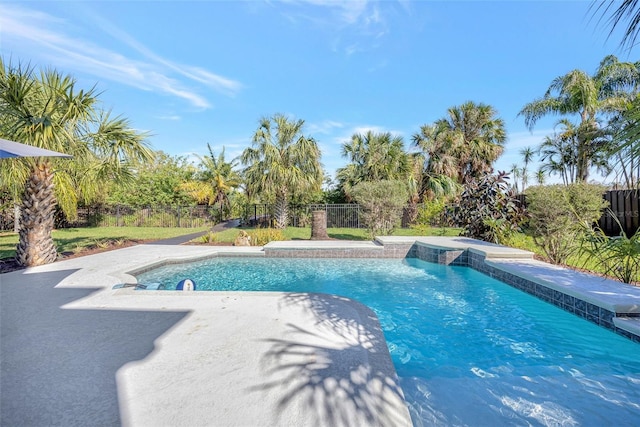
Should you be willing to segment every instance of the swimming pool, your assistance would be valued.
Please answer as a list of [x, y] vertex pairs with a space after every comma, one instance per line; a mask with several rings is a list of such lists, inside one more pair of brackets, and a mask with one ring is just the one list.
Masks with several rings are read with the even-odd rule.
[[640, 358], [637, 344], [467, 267], [451, 267], [413, 259], [322, 259], [215, 258], [194, 263], [170, 265], [138, 275], [138, 282], [164, 282], [170, 287], [186, 277], [193, 279], [200, 290], [310, 292], [337, 294], [358, 300], [373, 309], [378, 316], [415, 425], [579, 425], [636, 424], [640, 418]]

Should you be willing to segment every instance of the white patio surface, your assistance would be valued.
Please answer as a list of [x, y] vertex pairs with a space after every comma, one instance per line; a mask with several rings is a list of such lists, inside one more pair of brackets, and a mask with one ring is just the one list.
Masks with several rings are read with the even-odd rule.
[[114, 284], [130, 282], [134, 279], [123, 273], [168, 258], [176, 259], [208, 256], [217, 252], [261, 254], [260, 248], [141, 245], [0, 275], [0, 424], [8, 426], [90, 425], [173, 426], [200, 426], [411, 425], [410, 419], [380, 327], [374, 313], [359, 303], [340, 297], [312, 294], [225, 292], [138, 291], [131, 289], [112, 290]]

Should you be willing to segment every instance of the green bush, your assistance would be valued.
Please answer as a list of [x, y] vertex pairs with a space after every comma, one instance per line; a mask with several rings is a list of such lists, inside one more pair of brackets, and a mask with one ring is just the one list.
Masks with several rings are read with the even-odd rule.
[[592, 229], [593, 224], [601, 217], [602, 210], [606, 208], [607, 203], [602, 196], [605, 187], [599, 185], [582, 184], [540, 186], [530, 187], [526, 190], [527, 210], [529, 217], [529, 228], [536, 244], [540, 246], [548, 258], [555, 263], [566, 263], [567, 258], [576, 253], [582, 240]]
[[251, 246], [263, 246], [272, 241], [282, 241], [286, 239], [281, 229], [267, 228], [259, 228], [249, 232], [248, 233], [251, 238]]
[[443, 227], [445, 223], [444, 216], [446, 204], [445, 198], [441, 198], [422, 202], [422, 206], [418, 208], [417, 216], [415, 222], [411, 227], [423, 234], [428, 230], [432, 229], [435, 226]]
[[402, 215], [403, 208], [406, 204], [408, 197], [408, 190], [405, 184], [400, 181], [381, 180], [373, 182], [361, 182], [352, 188], [352, 196], [360, 206], [361, 210], [361, 221], [366, 225], [371, 237], [378, 235], [389, 235], [399, 225]]
[[451, 206], [448, 213], [451, 221], [463, 229], [461, 235], [494, 243], [507, 244], [514, 233], [520, 230], [520, 226], [524, 220], [524, 212], [509, 186], [507, 181], [508, 177], [506, 173], [501, 172], [496, 175], [486, 175], [479, 179], [470, 181], [464, 186], [463, 190], [456, 203]]
[[582, 242], [580, 249], [581, 254], [591, 265], [595, 264], [600, 271], [607, 276], [611, 276], [625, 283], [631, 283], [640, 280], [640, 229], [636, 231], [633, 236], [628, 237], [622, 226], [618, 221], [619, 226], [622, 230], [619, 236], [615, 237], [607, 237], [601, 228], [597, 228], [588, 233]]

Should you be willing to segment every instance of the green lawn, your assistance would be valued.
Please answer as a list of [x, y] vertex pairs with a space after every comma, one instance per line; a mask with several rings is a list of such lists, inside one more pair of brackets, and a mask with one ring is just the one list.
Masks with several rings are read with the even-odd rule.
[[[206, 227], [196, 228], [127, 227], [97, 227], [93, 228], [77, 228], [54, 230], [53, 237], [59, 252], [79, 252], [85, 248], [113, 246], [132, 240], [137, 241], [144, 241], [164, 239], [208, 230]], [[366, 230], [362, 229], [328, 228], [328, 235], [332, 238], [344, 240], [370, 240]], [[15, 248], [18, 241], [18, 234], [10, 232], [0, 232], [0, 258], [11, 257], [15, 255]], [[393, 235], [442, 235], [453, 236], [458, 235], [460, 229], [445, 229], [436, 228], [423, 231], [418, 231], [414, 229], [398, 229]], [[311, 232], [310, 228], [287, 227], [282, 233], [285, 240], [310, 240]], [[230, 229], [215, 234], [215, 242], [233, 243], [240, 229]], [[247, 231], [256, 231], [251, 228], [241, 228]]]
[[[366, 229], [346, 228], [328, 228], [327, 233], [330, 238], [345, 240], [371, 240]], [[439, 235], [450, 236], [455, 236], [459, 235], [460, 229], [454, 228], [430, 228], [425, 230], [409, 229], [396, 229], [392, 235], [399, 236]], [[284, 240], [308, 240], [311, 236], [311, 228], [288, 227], [282, 231]], [[215, 242], [222, 242], [233, 243], [240, 229], [251, 232], [256, 230], [253, 228], [237, 228], [215, 233]]]
[[[96, 227], [94, 228], [75, 228], [54, 230], [52, 234], [59, 252], [78, 252], [85, 248], [91, 247], [122, 243], [130, 240], [143, 241], [164, 239], [207, 230], [207, 227], [193, 228], [170, 228], [148, 227]], [[18, 234], [11, 232], [0, 232], [0, 258], [11, 257], [15, 255], [15, 248], [18, 241]]]

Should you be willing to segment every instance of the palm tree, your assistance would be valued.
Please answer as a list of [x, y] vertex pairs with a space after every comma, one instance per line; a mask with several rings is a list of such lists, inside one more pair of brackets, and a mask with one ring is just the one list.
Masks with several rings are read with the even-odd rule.
[[0, 136], [39, 147], [74, 155], [73, 161], [66, 161], [44, 158], [24, 159], [11, 165], [1, 167], [3, 178], [19, 184], [24, 176], [28, 176], [22, 197], [21, 224], [15, 258], [22, 266], [33, 266], [53, 262], [58, 255], [51, 234], [54, 224], [54, 211], [57, 203], [68, 217], [74, 217], [78, 199], [88, 200], [97, 194], [106, 180], [124, 180], [131, 177], [130, 160], [135, 159], [142, 161], [151, 159], [153, 154], [144, 141], [145, 135], [132, 130], [127, 120], [119, 117], [112, 118], [109, 113], [99, 109], [95, 87], [87, 91], [77, 89], [75, 79], [53, 70], [46, 70], [37, 75], [32, 68], [6, 64], [0, 58]]
[[220, 154], [216, 157], [209, 143], [208, 145], [209, 156], [197, 156], [200, 160], [200, 171], [196, 175], [196, 179], [182, 184], [182, 188], [186, 191], [199, 203], [205, 203], [209, 205], [219, 204], [221, 219], [230, 213], [231, 209], [229, 194], [240, 185], [241, 178], [238, 172], [234, 169], [237, 165], [237, 161], [235, 158], [228, 163], [225, 159], [225, 147], [223, 147]]
[[510, 174], [513, 178], [513, 182], [511, 185], [512, 188], [515, 193], [520, 193], [518, 185], [518, 179], [520, 179], [525, 171], [524, 168], [520, 168], [517, 164], [512, 164], [511, 169], [509, 172]]
[[277, 228], [285, 228], [288, 224], [288, 209], [289, 197], [295, 193], [300, 193], [319, 190], [322, 184], [323, 176], [322, 166], [320, 162], [321, 153], [315, 139], [303, 135], [302, 131], [304, 120], [290, 120], [282, 114], [276, 114], [269, 118], [262, 118], [258, 128], [254, 134], [252, 147], [245, 149], [240, 157], [242, 164], [246, 166], [244, 174], [248, 189], [253, 195], [260, 191], [275, 196], [275, 216]]
[[528, 183], [529, 174], [528, 167], [532, 160], [535, 153], [531, 147], [526, 147], [520, 150], [520, 154], [523, 158], [524, 164], [521, 171], [522, 173], [521, 177], [522, 181], [522, 192], [524, 192]]
[[632, 93], [640, 81], [640, 74], [635, 64], [619, 62], [615, 56], [610, 55], [604, 58], [595, 74], [591, 76], [580, 70], [573, 70], [567, 74], [554, 79], [543, 97], [525, 105], [518, 115], [524, 116], [527, 127], [531, 130], [539, 119], [550, 114], [568, 115], [577, 114], [580, 119], [575, 141], [576, 145], [576, 180], [586, 183], [594, 156], [605, 148], [601, 139], [596, 138], [600, 135], [600, 128], [598, 120], [601, 115], [612, 116], [628, 109], [633, 97]]
[[[477, 104], [470, 101], [459, 106], [455, 106], [448, 109], [448, 116], [437, 121], [430, 127], [424, 125], [421, 129], [421, 134], [414, 136], [414, 143], [430, 153], [429, 157], [434, 159], [435, 163], [441, 163], [436, 169], [447, 170], [444, 175], [455, 178], [458, 183], [462, 184], [492, 171], [492, 165], [503, 152], [506, 136], [504, 121], [496, 117], [497, 113], [491, 106], [481, 103]], [[449, 170], [454, 162], [456, 166], [456, 175], [450, 175]]]
[[636, 41], [640, 27], [640, 5], [638, 0], [609, 0], [607, 1], [594, 1], [592, 7], [596, 5], [595, 12], [602, 12], [603, 16], [608, 14], [612, 6], [615, 7], [608, 20], [611, 26], [610, 36], [621, 21], [629, 21], [620, 46], [626, 46], [630, 48], [636, 45]]
[[546, 174], [544, 170], [542, 169], [538, 169], [535, 174], [536, 182], [539, 185], [544, 185], [546, 181]]
[[402, 138], [388, 133], [379, 133], [368, 131], [364, 134], [358, 133], [353, 135], [350, 141], [342, 145], [342, 156], [348, 158], [350, 163], [344, 167], [337, 170], [337, 177], [345, 194], [348, 196], [351, 188], [361, 182], [366, 182], [384, 180], [406, 180], [411, 170], [411, 165], [408, 155], [405, 151]]
[[420, 132], [413, 135], [412, 139], [414, 147], [419, 148], [424, 159], [424, 163], [422, 183], [422, 191], [423, 196], [430, 200], [439, 197], [452, 195], [458, 192], [457, 178], [459, 169], [458, 160], [453, 154], [457, 142], [447, 130], [449, 125], [443, 121], [439, 121], [432, 125], [425, 125], [421, 126]]
[[576, 151], [577, 143], [577, 127], [567, 119], [562, 119], [555, 125], [562, 127], [561, 132], [556, 132], [551, 136], [545, 137], [538, 150], [542, 164], [541, 169], [542, 171], [560, 175], [565, 185], [576, 182], [577, 160], [578, 155]]

